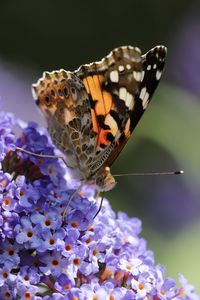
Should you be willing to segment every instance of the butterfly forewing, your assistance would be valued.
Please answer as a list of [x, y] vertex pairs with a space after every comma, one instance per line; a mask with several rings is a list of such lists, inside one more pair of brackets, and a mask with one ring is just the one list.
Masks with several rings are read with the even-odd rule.
[[92, 162], [89, 166], [91, 172], [95, 172], [104, 165], [110, 166], [122, 149], [146, 108], [157, 85], [161, 76], [163, 70], [166, 53], [166, 48], [163, 46], [158, 46], [149, 51], [148, 53], [142, 56], [139, 49], [130, 46], [115, 48], [110, 54], [101, 61], [80, 67], [76, 73], [83, 81], [90, 99], [91, 107], [91, 114], [93, 123], [93, 127], [97, 135], [96, 144], [96, 152]]

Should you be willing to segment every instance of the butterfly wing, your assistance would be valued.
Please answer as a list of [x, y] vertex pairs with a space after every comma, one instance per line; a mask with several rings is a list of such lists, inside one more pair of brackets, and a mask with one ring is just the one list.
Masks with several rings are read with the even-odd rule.
[[75, 170], [76, 176], [87, 179], [91, 178], [104, 167], [112, 164], [126, 143], [131, 133], [145, 110], [158, 83], [163, 70], [166, 53], [166, 48], [162, 46], [158, 46], [149, 51], [146, 55], [141, 55], [140, 49], [129, 46], [115, 48], [111, 53], [99, 62], [81, 66], [76, 72], [68, 72], [64, 70], [50, 72], [45, 72], [43, 76], [33, 87], [33, 92], [36, 103], [46, 118], [48, 123], [48, 130], [56, 146], [65, 153], [68, 166]]
[[92, 175], [104, 166], [111, 166], [114, 161], [119, 154], [126, 143], [131, 133], [137, 124], [148, 105], [161, 77], [164, 66], [166, 54], [166, 48], [163, 46], [158, 46], [152, 49], [144, 55], [141, 55], [140, 49], [129, 46], [115, 48], [111, 53], [99, 62], [94, 63], [87, 65], [81, 66], [75, 73], [83, 82], [89, 97], [91, 108], [91, 115], [93, 126], [93, 130], [96, 134], [95, 151], [92, 162], [88, 166]]
[[67, 164], [74, 172], [73, 172], [76, 178], [88, 178], [87, 165], [92, 159], [96, 141], [95, 135], [92, 129], [93, 126], [91, 116], [90, 102], [88, 98], [88, 95], [82, 82], [74, 73], [63, 70], [58, 71], [48, 72], [44, 72], [43, 77], [39, 79], [37, 83], [33, 85], [33, 95], [40, 110], [47, 120], [49, 133], [54, 143], [66, 156], [65, 160]]

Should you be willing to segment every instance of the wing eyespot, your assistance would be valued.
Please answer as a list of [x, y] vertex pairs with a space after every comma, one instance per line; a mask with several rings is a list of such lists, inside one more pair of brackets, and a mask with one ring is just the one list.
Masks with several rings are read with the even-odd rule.
[[67, 98], [69, 95], [69, 91], [67, 87], [64, 87], [63, 92], [64, 96]]
[[52, 101], [50, 97], [49, 96], [45, 96], [44, 99], [46, 105], [49, 106], [52, 104]]
[[58, 89], [58, 94], [61, 98], [63, 95], [63, 91], [60, 89]]
[[51, 93], [52, 97], [55, 97], [55, 92], [52, 88]]
[[78, 97], [76, 89], [73, 87], [71, 87], [71, 92], [73, 100], [77, 100]]

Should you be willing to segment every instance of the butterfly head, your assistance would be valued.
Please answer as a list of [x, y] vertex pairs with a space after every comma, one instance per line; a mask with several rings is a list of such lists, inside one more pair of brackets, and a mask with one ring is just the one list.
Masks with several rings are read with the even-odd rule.
[[38, 106], [42, 112], [46, 117], [48, 119], [53, 116], [57, 113], [59, 113], [59, 109], [63, 111], [66, 107], [67, 110], [73, 110], [73, 107], [77, 107], [77, 106], [84, 98], [84, 93], [86, 93], [83, 88], [83, 84], [79, 78], [74, 74], [72, 72], [68, 72], [64, 70], [59, 70], [61, 71], [45, 72], [43, 73], [43, 77], [39, 79], [37, 83], [32, 85], [32, 90], [35, 101]]
[[99, 192], [103, 192], [111, 190], [116, 184], [116, 182], [110, 171], [110, 168], [108, 167], [106, 167], [95, 175], [95, 184]]

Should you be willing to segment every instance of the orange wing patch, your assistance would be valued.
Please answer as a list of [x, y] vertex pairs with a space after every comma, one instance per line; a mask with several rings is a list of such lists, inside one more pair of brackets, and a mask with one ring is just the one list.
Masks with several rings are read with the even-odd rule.
[[112, 104], [112, 95], [107, 92], [103, 90], [102, 89], [101, 85], [104, 80], [104, 77], [101, 75], [92, 75], [94, 76], [89, 76], [83, 79], [83, 82], [87, 91], [91, 96], [94, 101], [96, 101], [95, 110], [96, 114], [99, 115], [104, 115], [104, 116], [108, 114], [111, 108]]
[[[102, 89], [102, 84], [105, 79], [102, 75], [94, 75], [92, 76], [88, 76], [85, 78], [83, 80], [84, 85], [88, 94], [90, 94], [92, 99], [95, 103], [94, 108], [91, 108], [91, 114], [93, 125], [93, 129], [97, 134], [98, 132], [97, 146], [101, 145], [105, 145], [105, 146], [109, 144], [109, 140], [107, 138], [107, 133], [111, 133], [114, 135], [117, 131], [117, 124], [110, 124], [109, 119], [109, 113], [111, 109], [112, 105], [112, 95], [106, 91]], [[105, 118], [105, 125], [110, 125], [111, 129], [107, 129], [107, 130], [100, 128], [99, 124], [98, 123], [98, 116], [104, 116]], [[116, 126], [111, 126], [114, 125]]]
[[102, 144], [106, 146], [110, 143], [109, 142], [107, 138], [107, 133], [111, 131], [109, 130], [107, 130], [101, 129], [99, 133], [98, 139], [98, 143], [96, 144], [101, 145], [99, 144], [103, 145]]
[[97, 133], [99, 132], [99, 127], [98, 122], [96, 116], [95, 110], [93, 109], [91, 109], [91, 115], [93, 126], [93, 131]]

